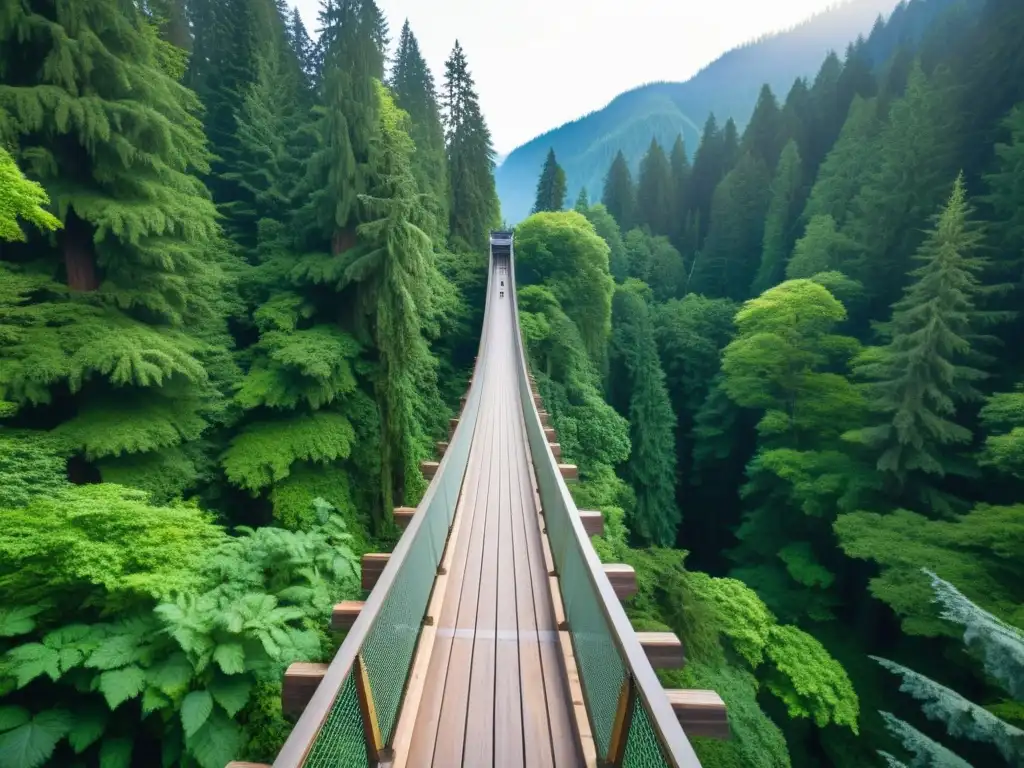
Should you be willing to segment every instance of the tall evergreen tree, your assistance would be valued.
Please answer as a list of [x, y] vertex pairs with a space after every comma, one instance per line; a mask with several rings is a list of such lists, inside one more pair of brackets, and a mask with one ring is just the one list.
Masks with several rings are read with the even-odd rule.
[[315, 45], [307, 30], [297, 7], [292, 10], [288, 26], [289, 41], [294, 54], [299, 62], [308, 84], [312, 85], [317, 75], [315, 55]]
[[627, 163], [621, 149], [616, 155], [605, 178], [601, 202], [619, 225], [621, 231], [625, 232], [633, 226], [636, 205], [634, 188], [631, 174]]
[[448, 172], [443, 128], [434, 79], [420, 51], [417, 40], [406, 20], [402, 29], [389, 83], [398, 107], [407, 112], [411, 120], [409, 131], [417, 149], [413, 159], [413, 170], [419, 188], [435, 212], [438, 223], [434, 230], [440, 245], [446, 239], [449, 220], [448, 202], [449, 194]]
[[854, 276], [866, 286], [873, 299], [871, 314], [877, 318], [899, 295], [914, 252], [921, 239], [920, 230], [942, 200], [949, 179], [957, 173], [954, 154], [959, 113], [950, 106], [954, 97], [953, 86], [940, 75], [930, 82], [916, 63], [911, 72], [904, 97], [892, 106], [889, 123], [879, 138], [879, 151], [872, 159], [874, 167], [853, 203], [853, 213], [843, 231], [863, 248]]
[[747, 296], [757, 270], [764, 235], [765, 217], [769, 202], [771, 178], [763, 161], [746, 152], [716, 189], [711, 211], [710, 229], [703, 248], [693, 266], [690, 290], [712, 297], [725, 297], [741, 300]]
[[674, 434], [676, 421], [665, 384], [665, 376], [659, 360], [649, 308], [644, 296], [647, 287], [635, 280], [616, 288], [612, 306], [613, 331], [611, 344], [610, 379], [613, 387], [611, 401], [622, 414], [628, 416], [632, 448], [627, 468], [628, 477], [637, 496], [636, 508], [627, 523], [638, 545], [673, 546], [681, 517], [675, 498], [675, 469]]
[[212, 350], [199, 339], [205, 329], [216, 329], [223, 321], [215, 315], [223, 278], [215, 211], [208, 192], [196, 174], [207, 172], [209, 158], [197, 113], [199, 101], [163, 70], [159, 40], [149, 20], [134, 7], [106, 0], [87, 0], [60, 10], [41, 2], [9, 7], [0, 29], [0, 105], [8, 138], [29, 177], [42, 183], [63, 226], [55, 241], [32, 235], [26, 244], [4, 244], [0, 257], [0, 399], [18, 405], [20, 426], [48, 430], [62, 440], [74, 482], [101, 477], [174, 496], [194, 484], [198, 476], [196, 441], [221, 410], [222, 398], [213, 385]]
[[589, 199], [586, 187], [581, 187], [581, 188], [573, 209], [585, 215], [590, 207]]
[[456, 41], [451, 54], [445, 63], [445, 79], [441, 100], [444, 122], [451, 190], [450, 203], [450, 234], [463, 247], [477, 251], [486, 245], [489, 229], [499, 220], [499, 207], [493, 174], [494, 154], [490, 132], [483, 117], [462, 46]]
[[766, 84], [762, 88], [750, 120], [744, 132], [741, 143], [741, 150], [752, 154], [764, 162], [770, 170], [774, 171], [785, 142], [783, 116], [775, 96], [770, 87]]
[[751, 295], [758, 295], [782, 280], [786, 258], [794, 243], [794, 228], [801, 202], [802, 172], [800, 157], [795, 141], [790, 141], [783, 152], [771, 189], [771, 197], [765, 223], [760, 265], [750, 290]]
[[674, 195], [672, 180], [672, 171], [667, 157], [656, 139], [652, 138], [650, 146], [640, 165], [636, 195], [635, 224], [640, 225], [647, 225], [654, 235], [670, 235], [674, 218], [672, 206]]
[[314, 221], [318, 237], [330, 240], [332, 253], [338, 254], [355, 246], [359, 196], [366, 193], [372, 168], [372, 146], [377, 126], [379, 101], [374, 81], [383, 73], [383, 55], [376, 37], [379, 12], [372, 0], [326, 0], [320, 14], [322, 28], [320, 41], [324, 58], [320, 76], [323, 92], [315, 129], [319, 137], [318, 148], [309, 161], [304, 187], [308, 195], [308, 203], [302, 219]]
[[683, 136], [678, 134], [674, 143], [670, 155], [671, 189], [671, 201], [670, 206], [671, 218], [669, 235], [678, 249], [685, 240], [685, 233], [687, 217], [690, 179], [692, 171]]
[[558, 163], [552, 147], [547, 156], [538, 181], [535, 204], [532, 212], [559, 211], [564, 208], [566, 191], [566, 176], [564, 170]]
[[708, 117], [703, 130], [702, 137], [694, 158], [688, 197], [688, 211], [692, 213], [695, 221], [699, 228], [696, 239], [698, 244], [702, 242], [707, 232], [713, 195], [716, 187], [727, 171], [722, 133], [713, 114]]
[[883, 327], [889, 343], [866, 354], [856, 371], [870, 382], [865, 386], [871, 407], [879, 416], [880, 423], [854, 431], [849, 437], [877, 455], [877, 468], [893, 481], [895, 498], [909, 502], [925, 513], [942, 514], [952, 510], [951, 498], [939, 487], [946, 474], [962, 472], [964, 465], [951, 450], [969, 443], [973, 433], [957, 419], [957, 409], [965, 403], [982, 399], [975, 385], [986, 374], [976, 366], [983, 358], [975, 347], [986, 316], [976, 306], [982, 290], [978, 277], [989, 261], [977, 253], [982, 237], [972, 219], [962, 180], [959, 176], [947, 204], [914, 259], [922, 265], [910, 273], [914, 280], [894, 307], [891, 320]]

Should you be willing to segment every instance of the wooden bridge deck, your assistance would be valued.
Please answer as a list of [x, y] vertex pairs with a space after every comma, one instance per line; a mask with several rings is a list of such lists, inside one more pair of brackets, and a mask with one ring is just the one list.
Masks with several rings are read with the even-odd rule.
[[[482, 401], [450, 547], [454, 547], [445, 592], [406, 764], [414, 768], [495, 767], [500, 768], [539, 768], [581, 765], [544, 555], [543, 534], [529, 470], [531, 462], [517, 386], [512, 304], [507, 286], [488, 317], [489, 335], [483, 354], [487, 356], [486, 379], [482, 381]], [[509, 280], [505, 266], [498, 266], [493, 284], [496, 295]]]

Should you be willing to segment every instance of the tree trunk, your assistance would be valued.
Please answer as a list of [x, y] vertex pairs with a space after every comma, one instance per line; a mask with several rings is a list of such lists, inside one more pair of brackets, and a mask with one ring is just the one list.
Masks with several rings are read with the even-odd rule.
[[99, 288], [99, 282], [92, 238], [91, 226], [79, 218], [72, 209], [68, 214], [61, 237], [61, 247], [64, 255], [67, 285], [73, 292], [90, 292]]
[[332, 238], [332, 255], [336, 256], [350, 249], [356, 245], [357, 240], [356, 233], [354, 228], [347, 228], [343, 230], [337, 230]]

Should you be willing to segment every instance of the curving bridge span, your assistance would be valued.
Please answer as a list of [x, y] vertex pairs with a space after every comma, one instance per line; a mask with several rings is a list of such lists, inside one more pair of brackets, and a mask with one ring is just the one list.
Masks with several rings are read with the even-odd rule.
[[[405, 530], [392, 553], [364, 555], [361, 576], [367, 600], [335, 605], [331, 627], [348, 633], [331, 664], [295, 663], [285, 673], [281, 705], [298, 719], [272, 768], [482, 768], [489, 765], [504, 768], [699, 768], [688, 736], [729, 738], [725, 704], [714, 691], [663, 689], [653, 669], [683, 666], [682, 642], [674, 634], [634, 632], [621, 604], [636, 591], [635, 574], [629, 566], [601, 564], [588, 537], [602, 531], [601, 513], [577, 510], [566, 484], [577, 478], [576, 466], [560, 463], [560, 445], [529, 370], [519, 330], [512, 232], [491, 232], [485, 315], [475, 370], [458, 419], [452, 420], [449, 442], [437, 444], [441, 461], [422, 464], [431, 481], [419, 507], [395, 509], [395, 518]], [[228, 768], [270, 768], [233, 761]]]

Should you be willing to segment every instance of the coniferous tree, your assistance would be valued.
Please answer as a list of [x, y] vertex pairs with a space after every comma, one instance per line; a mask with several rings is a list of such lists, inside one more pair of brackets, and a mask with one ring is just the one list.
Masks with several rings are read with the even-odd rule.
[[573, 209], [585, 215], [590, 207], [589, 199], [586, 187], [582, 187], [578, 195], [576, 202]]
[[[198, 438], [221, 411], [222, 398], [206, 365], [213, 353], [200, 339], [201, 328], [217, 328], [222, 321], [216, 314], [223, 273], [215, 209], [197, 173], [207, 172], [208, 154], [197, 115], [199, 101], [162, 69], [160, 42], [148, 18], [134, 8], [106, 0], [88, 0], [57, 14], [46, 4], [23, 4], [11, 9], [0, 29], [0, 71], [8, 74], [0, 93], [8, 136], [28, 176], [42, 183], [63, 226], [54, 243], [34, 235], [26, 243], [3, 246], [0, 279], [6, 285], [0, 307], [0, 399], [23, 407], [22, 426], [47, 430], [62, 440], [73, 480], [113, 477], [134, 486], [177, 494], [197, 481]], [[44, 62], [60, 60], [68, 66], [52, 67]]]
[[654, 137], [640, 165], [636, 194], [635, 224], [648, 226], [652, 234], [668, 236], [671, 232], [674, 219], [672, 206], [674, 194], [672, 179], [672, 171], [667, 157]]
[[327, 0], [321, 10], [323, 69], [320, 73], [323, 93], [315, 129], [319, 137], [318, 149], [310, 158], [303, 187], [308, 193], [308, 203], [302, 219], [313, 221], [320, 237], [328, 239], [335, 255], [355, 246], [359, 195], [366, 193], [372, 171], [372, 145], [377, 125], [379, 101], [374, 82], [383, 72], [383, 54], [376, 36], [379, 11], [372, 0]]
[[669, 206], [671, 218], [669, 235], [677, 248], [685, 241], [686, 214], [688, 210], [689, 188], [691, 172], [691, 167], [684, 140], [681, 134], [676, 137], [669, 158], [671, 179], [670, 201]]
[[763, 161], [746, 152], [716, 189], [711, 212], [711, 226], [703, 248], [693, 267], [690, 289], [710, 297], [725, 297], [741, 300], [748, 295], [752, 281], [757, 271], [764, 234], [765, 216], [770, 198], [770, 175]]
[[291, 47], [306, 77], [307, 84], [312, 85], [315, 81], [317, 74], [315, 56], [315, 45], [310, 37], [297, 7], [292, 10], [288, 28], [288, 34]]
[[[1024, 762], [1024, 731], [1002, 720], [986, 708], [976, 704], [952, 690], [905, 666], [883, 658], [872, 656], [881, 666], [902, 678], [901, 691], [924, 703], [924, 709], [929, 719], [942, 721], [951, 735], [993, 745], [1009, 766]], [[942, 617], [964, 626], [964, 643], [982, 657], [985, 669], [1011, 697], [1017, 705], [1024, 700], [1024, 633], [971, 602], [950, 583], [928, 571], [937, 600], [943, 608]], [[970, 768], [970, 764], [908, 724], [888, 712], [882, 712], [888, 729], [915, 758], [910, 765], [929, 765]], [[891, 768], [906, 768], [905, 764], [887, 752], [879, 751]]]
[[844, 231], [863, 248], [854, 276], [866, 286], [873, 298], [872, 315], [876, 316], [896, 299], [904, 284], [911, 257], [920, 241], [919, 230], [940, 203], [949, 178], [956, 173], [954, 152], [958, 115], [950, 108], [951, 88], [940, 75], [930, 82], [916, 63], [910, 73], [905, 96], [892, 106], [888, 125], [879, 138], [880, 150], [873, 159], [876, 165], [852, 204], [853, 212]]
[[[795, 141], [801, 158], [805, 157], [810, 151], [811, 137], [812, 104], [810, 91], [804, 78], [797, 78], [787, 95], [781, 118], [784, 141]], [[806, 163], [801, 163], [804, 167], [804, 179], [809, 183], [813, 176], [810, 170], [806, 168]]]
[[621, 149], [616, 155], [605, 178], [601, 202], [617, 222], [621, 231], [625, 232], [633, 226], [636, 204], [632, 176]]
[[398, 107], [407, 112], [411, 120], [409, 131], [417, 149], [413, 159], [413, 170], [419, 188], [434, 209], [438, 223], [434, 230], [438, 246], [446, 239], [449, 220], [448, 202], [449, 194], [448, 172], [443, 128], [433, 75], [422, 56], [417, 40], [406, 20], [402, 29], [389, 83]]
[[785, 142], [783, 116], [775, 96], [768, 85], [763, 85], [750, 120], [744, 132], [741, 144], [741, 151], [749, 152], [766, 164], [769, 169], [774, 171]]
[[548, 211], [559, 211], [564, 208], [566, 191], [566, 178], [564, 170], [558, 163], [553, 149], [549, 149], [538, 183], [533, 213]]
[[707, 232], [713, 196], [715, 189], [727, 171], [722, 133], [712, 113], [705, 123], [701, 140], [694, 157], [687, 202], [689, 211], [693, 216], [694, 221], [698, 226], [696, 241], [700, 244]]
[[258, 78], [261, 57], [275, 33], [276, 11], [273, 0], [195, 0], [189, 8], [195, 33], [194, 47], [185, 81], [198, 95], [203, 103], [204, 128], [213, 156], [208, 184], [218, 206], [227, 217], [226, 229], [233, 238], [248, 246], [255, 245], [255, 230], [250, 214], [250, 206], [243, 204], [240, 218], [236, 218], [237, 202], [247, 196], [232, 174], [238, 161], [245, 158], [238, 140], [238, 117], [247, 94]]
[[636, 281], [629, 281], [616, 289], [612, 307], [613, 334], [611, 343], [610, 380], [613, 386], [611, 401], [623, 415], [628, 415], [632, 447], [626, 473], [637, 496], [636, 508], [627, 524], [637, 542], [642, 545], [673, 546], [681, 516], [675, 498], [675, 471], [674, 434], [676, 421], [665, 384], [665, 376], [659, 360], [649, 308], [644, 296], [646, 286]]
[[799, 153], [795, 141], [790, 141], [783, 152], [772, 184], [771, 197], [766, 218], [760, 265], [750, 290], [751, 295], [757, 295], [781, 281], [785, 268], [786, 257], [793, 245], [793, 231], [801, 201], [802, 171]]
[[943, 514], [951, 509], [951, 500], [940, 488], [941, 479], [950, 473], [959, 473], [963, 466], [952, 451], [970, 442], [973, 433], [957, 420], [957, 409], [965, 403], [982, 399], [975, 384], [986, 376], [976, 365], [984, 359], [975, 347], [985, 316], [976, 306], [982, 290], [978, 277], [989, 260], [977, 254], [982, 237], [972, 219], [962, 180], [959, 176], [949, 199], [914, 259], [922, 265], [910, 273], [914, 280], [893, 308], [892, 318], [883, 328], [889, 343], [865, 354], [856, 371], [870, 382], [865, 386], [871, 408], [879, 415], [880, 423], [851, 432], [850, 439], [864, 445], [877, 457], [877, 468], [894, 482], [896, 499], [905, 499], [926, 513]]
[[499, 219], [499, 207], [493, 174], [494, 154], [490, 132], [483, 117], [463, 49], [457, 41], [445, 65], [445, 78], [441, 103], [443, 113], [451, 190], [450, 203], [450, 234], [463, 246], [476, 251], [486, 244], [489, 230]]

